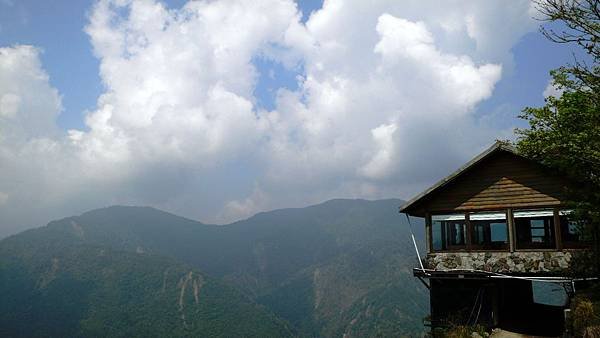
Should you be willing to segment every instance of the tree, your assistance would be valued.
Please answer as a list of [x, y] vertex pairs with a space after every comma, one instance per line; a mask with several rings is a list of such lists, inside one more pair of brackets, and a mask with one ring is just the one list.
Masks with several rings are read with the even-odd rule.
[[564, 66], [550, 72], [554, 83], [562, 92], [561, 97], [548, 97], [544, 106], [537, 108], [527, 107], [519, 117], [528, 121], [529, 129], [516, 129], [517, 136], [516, 147], [524, 155], [557, 170], [579, 184], [568, 193], [577, 218], [585, 221], [585, 231], [593, 239], [594, 257], [593, 272], [597, 275], [600, 271], [600, 44], [600, 0], [541, 0], [535, 3], [545, 22], [562, 22], [565, 28], [559, 31], [542, 26], [541, 31], [550, 40], [559, 43], [573, 43], [579, 45], [591, 59], [591, 64], [575, 60], [574, 64]]
[[599, 89], [600, 83], [600, 70], [598, 62], [600, 58], [600, 15], [600, 0], [535, 0], [536, 7], [542, 16], [541, 20], [548, 22], [559, 22], [565, 25], [558, 31], [554, 28], [541, 26], [540, 29], [543, 35], [553, 42], [564, 44], [576, 44], [584, 50], [593, 60], [590, 66], [584, 61], [575, 60], [574, 64], [559, 68], [556, 73], [566, 75], [576, 80], [569, 84], [575, 89], [589, 88], [594, 89]]

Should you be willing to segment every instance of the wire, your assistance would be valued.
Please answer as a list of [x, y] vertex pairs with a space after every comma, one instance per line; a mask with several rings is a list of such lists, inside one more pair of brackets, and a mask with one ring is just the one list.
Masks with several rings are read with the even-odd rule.
[[[481, 311], [483, 303], [483, 298], [484, 300], [483, 296], [480, 301], [479, 306], [477, 313], [477, 314], [473, 323], [473, 325], [477, 324]], [[485, 291], [482, 287], [482, 295]]]
[[508, 278], [524, 280], [540, 282], [555, 283], [562, 283], [578, 281], [587, 281], [598, 280], [598, 277], [579, 278], [561, 277], [550, 276], [542, 277], [517, 276], [498, 273], [489, 271], [473, 269], [448, 269], [440, 270], [426, 269], [422, 269], [427, 275], [431, 275], [430, 272], [472, 272], [488, 274], [490, 278]]
[[[480, 287], [478, 290], [477, 295], [469, 316], [466, 323], [468, 325], [470, 325], [471, 321], [472, 318], [476, 307], [479, 302], [479, 300], [481, 296], [483, 288]], [[478, 319], [479, 314], [478, 314], [476, 320]], [[476, 321], [473, 324], [473, 325], [476, 324]], [[480, 306], [480, 308], [479, 311], [481, 308]]]
[[410, 220], [409, 215], [405, 213], [405, 215], [407, 219], [412, 239], [414, 246], [418, 259], [421, 269], [422, 270], [424, 274], [428, 275], [425, 270], [418, 248]]

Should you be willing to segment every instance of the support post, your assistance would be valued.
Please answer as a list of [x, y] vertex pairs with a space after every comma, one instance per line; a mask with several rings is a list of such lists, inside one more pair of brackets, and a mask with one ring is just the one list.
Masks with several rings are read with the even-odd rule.
[[429, 253], [433, 252], [432, 237], [432, 223], [431, 214], [426, 212], [425, 216], [426, 232], [425, 230], [426, 241], [426, 245], [427, 253]]
[[447, 233], [447, 227], [443, 225], [442, 225], [440, 230], [442, 240], [441, 243], [441, 250], [447, 250], [447, 244], [449, 241], [449, 239]]
[[561, 232], [560, 219], [559, 210], [558, 208], [554, 208], [553, 213], [554, 219], [553, 224], [554, 222], [555, 245], [557, 250], [562, 250], [563, 248], [562, 237]]
[[466, 238], [466, 247], [469, 252], [472, 248], [472, 228], [470, 220], [470, 215], [467, 211], [465, 214]]
[[513, 210], [509, 208], [509, 209], [506, 210], [507, 220], [508, 232], [509, 248], [510, 252], [514, 252], [516, 248], [516, 240], [514, 219], [513, 214]]

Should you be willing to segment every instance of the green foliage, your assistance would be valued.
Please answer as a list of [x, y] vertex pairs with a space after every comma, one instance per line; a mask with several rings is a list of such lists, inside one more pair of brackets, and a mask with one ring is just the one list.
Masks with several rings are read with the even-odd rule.
[[473, 326], [458, 325], [456, 326], [452, 326], [446, 329], [440, 329], [435, 331], [433, 335], [434, 337], [455, 338], [472, 338], [474, 333], [481, 337], [485, 337], [489, 336], [489, 334], [484, 327], [479, 325]]
[[383, 286], [370, 292], [364, 296], [343, 314], [342, 326], [338, 328], [337, 334], [330, 336], [341, 336], [362, 337], [366, 336], [377, 337], [415, 336], [415, 333], [423, 332], [423, 326], [422, 319], [425, 315], [426, 306], [422, 300], [426, 298], [424, 294], [417, 293], [409, 286], [413, 286], [412, 281], [407, 279], [393, 285]]
[[600, 87], [600, 68], [598, 62], [600, 58], [600, 46], [598, 42], [600, 38], [600, 0], [534, 0], [535, 6], [540, 14], [539, 19], [549, 22], [562, 22], [561, 29], [557, 30], [553, 27], [540, 26], [541, 32], [551, 41], [563, 44], [574, 44], [578, 46], [592, 59], [592, 64], [575, 59], [574, 63], [559, 68], [559, 72], [566, 78], [572, 79], [568, 87], [578, 90], [591, 90], [597, 92]]
[[598, 323], [598, 319], [594, 309], [594, 304], [588, 299], [583, 299], [579, 298], [572, 306], [571, 318], [573, 330], [576, 336], [582, 336], [586, 328], [593, 325]]
[[[565, 87], [565, 91], [560, 98], [548, 97], [545, 107], [537, 108], [525, 108], [521, 117], [529, 122], [530, 128], [517, 130], [519, 137], [517, 145], [520, 152], [543, 163], [555, 168], [566, 174], [577, 181], [589, 183], [593, 186], [579, 187], [586, 188], [586, 194], [598, 194], [591, 188], [600, 186], [600, 112], [597, 102], [599, 93], [595, 93], [583, 91], [572, 91]], [[555, 76], [556, 81], [560, 83], [566, 83]]]
[[46, 240], [37, 233], [45, 233], [52, 239], [54, 229], [44, 228], [7, 239], [0, 244], [0, 300], [0, 336], [117, 336], [129, 337], [178, 336], [218, 336], [222, 337], [243, 336], [261, 337], [290, 336], [291, 333], [284, 322], [231, 287], [202, 274], [190, 267], [162, 257], [114, 250], [90, 245], [74, 244], [66, 239]]
[[576, 43], [591, 57], [591, 64], [577, 62], [573, 65], [566, 65], [551, 72], [555, 86], [563, 91], [561, 97], [549, 97], [543, 107], [533, 108], [525, 108], [521, 117], [529, 122], [529, 129], [517, 129], [517, 148], [524, 155], [542, 163], [566, 176], [576, 184], [571, 186], [569, 193], [570, 204], [576, 212], [575, 217], [585, 224], [585, 234], [594, 242], [594, 254], [592, 268], [592, 273], [596, 274], [600, 272], [600, 81], [600, 50], [598, 46], [600, 14], [597, 0], [546, 0], [537, 2], [537, 7], [545, 21], [561, 21], [568, 29], [558, 32], [542, 27], [542, 32], [553, 41], [561, 43]]
[[315, 310], [315, 295], [313, 281], [310, 274], [306, 273], [290, 281], [285, 283], [271, 292], [257, 299], [257, 301], [287, 320], [296, 330], [296, 334], [315, 337], [319, 335], [320, 327], [317, 321]]
[[[600, 222], [600, 108], [597, 104], [598, 94], [586, 91], [574, 91], [567, 89], [560, 98], [550, 97], [544, 107], [538, 108], [526, 108], [521, 117], [529, 122], [531, 128], [517, 130], [519, 137], [517, 145], [519, 151], [526, 156], [557, 170], [577, 183], [568, 193], [573, 205], [578, 212], [577, 216], [593, 225], [589, 230], [588, 236], [596, 236]], [[564, 83], [560, 78], [556, 77], [557, 81]]]
[[[280, 210], [260, 214], [247, 220], [224, 226], [206, 225], [150, 208], [126, 207], [111, 207], [52, 222], [46, 227], [21, 233], [0, 242], [0, 298], [13, 299], [8, 302], [0, 302], [1, 336], [38, 336], [53, 324], [40, 320], [44, 313], [28, 309], [29, 300], [41, 291], [56, 288], [56, 295], [68, 293], [67, 288], [78, 289], [72, 300], [40, 297], [45, 305], [70, 309], [71, 324], [57, 325], [57, 336], [99, 335], [156, 336], [340, 336], [346, 332], [349, 337], [402, 335], [419, 336], [424, 330], [421, 319], [428, 313], [427, 290], [411, 276], [416, 259], [405, 220], [396, 213], [400, 200], [371, 201], [351, 200], [334, 200], [310, 208]], [[203, 280], [197, 304], [189, 280], [183, 298], [183, 310], [179, 305], [182, 285], [190, 271], [195, 281]], [[34, 331], [25, 323], [37, 319], [41, 331]], [[70, 284], [53, 284], [63, 276]], [[423, 238], [423, 227], [419, 223], [417, 237]], [[65, 315], [56, 314], [58, 324]]]
[[592, 337], [597, 336], [600, 325], [600, 285], [594, 284], [589, 287], [579, 291], [571, 303], [570, 308], [571, 311], [566, 324], [572, 334], [577, 337], [585, 336], [587, 334]]

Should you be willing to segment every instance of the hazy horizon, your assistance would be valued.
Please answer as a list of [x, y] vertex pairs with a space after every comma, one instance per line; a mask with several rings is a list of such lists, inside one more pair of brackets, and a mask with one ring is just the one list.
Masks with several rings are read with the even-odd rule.
[[547, 71], [573, 60], [571, 46], [553, 44], [539, 33], [535, 10], [529, 1], [517, 1], [507, 7], [503, 1], [447, 3], [428, 1], [325, 1], [270, 0], [257, 2], [239, 1], [92, 1], [48, 3], [2, 0], [0, 6], [0, 236], [43, 225], [48, 221], [108, 205], [146, 205], [207, 223], [226, 224], [266, 210], [311, 205], [334, 198], [409, 199], [499, 139], [514, 139], [513, 128], [525, 125], [517, 117], [523, 107], [542, 105], [546, 96], [556, 93]]
[[225, 226], [250, 219], [260, 214], [292, 209], [302, 209], [319, 206], [335, 201], [357, 201], [376, 202], [389, 201], [393, 200], [399, 203], [398, 208], [405, 201], [404, 199], [394, 198], [370, 199], [366, 199], [358, 198], [354, 199], [350, 198], [334, 198], [323, 201], [300, 206], [287, 207], [271, 209], [260, 210], [246, 217], [224, 223], [216, 223], [204, 222], [203, 220], [199, 219], [190, 218], [155, 207], [147, 205], [130, 205], [124, 204], [101, 206], [87, 210], [81, 213], [66, 215], [53, 219], [48, 219], [41, 224], [32, 226], [25, 229], [18, 230], [13, 233], [4, 233], [0, 232], [0, 240], [10, 236], [15, 235], [23, 231], [47, 226], [51, 222], [67, 218], [78, 217], [90, 212], [99, 211], [106, 209], [123, 207], [128, 208], [150, 208], [192, 221], [211, 226]]

